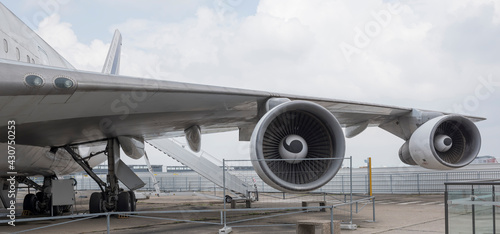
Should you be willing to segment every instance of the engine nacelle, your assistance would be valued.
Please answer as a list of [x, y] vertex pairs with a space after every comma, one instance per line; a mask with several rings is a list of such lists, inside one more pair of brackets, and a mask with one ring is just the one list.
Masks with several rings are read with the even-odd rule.
[[[342, 129], [336, 118], [328, 110], [317, 104], [304, 101], [291, 101], [279, 105], [270, 110], [260, 119], [253, 132], [251, 139], [251, 153], [252, 163], [258, 175], [269, 185], [278, 190], [289, 192], [304, 192], [314, 190], [329, 182], [336, 174], [342, 165], [345, 152], [345, 141]], [[309, 160], [316, 158], [329, 158], [321, 160]]]
[[119, 136], [118, 139], [122, 149], [126, 155], [133, 159], [139, 159], [144, 156], [145, 152], [145, 149], [144, 140], [136, 137], [131, 137]]
[[467, 118], [457, 115], [447, 115], [434, 118], [428, 121], [418, 128], [412, 135], [409, 141], [404, 144], [400, 150], [400, 159], [405, 163], [412, 165], [419, 165], [427, 169], [445, 170], [463, 167], [471, 163], [476, 158], [481, 146], [481, 139], [479, 131], [475, 124]]

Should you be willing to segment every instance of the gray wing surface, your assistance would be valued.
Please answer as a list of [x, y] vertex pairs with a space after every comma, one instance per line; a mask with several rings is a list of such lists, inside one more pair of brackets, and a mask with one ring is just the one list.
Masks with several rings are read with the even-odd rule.
[[[58, 146], [95, 141], [118, 136], [141, 136], [145, 138], [180, 136], [184, 134], [183, 130], [197, 124], [206, 132], [218, 132], [253, 127], [260, 118], [259, 108], [271, 97], [282, 97], [292, 99], [312, 101], [323, 106], [335, 115], [344, 128], [366, 122], [371, 126], [377, 126], [405, 114], [410, 113], [413, 109], [329, 99], [314, 98], [258, 91], [175, 82], [86, 72], [15, 62], [7, 60], [0, 60], [0, 67], [4, 76], [0, 81], [0, 122], [4, 127], [9, 120], [16, 120], [16, 140], [18, 144], [42, 146]], [[43, 87], [33, 88], [26, 84], [25, 77], [33, 73], [44, 79]], [[57, 88], [53, 81], [61, 77], [71, 79], [75, 84], [70, 88]], [[0, 136], [0, 142], [6, 142], [6, 134]]]

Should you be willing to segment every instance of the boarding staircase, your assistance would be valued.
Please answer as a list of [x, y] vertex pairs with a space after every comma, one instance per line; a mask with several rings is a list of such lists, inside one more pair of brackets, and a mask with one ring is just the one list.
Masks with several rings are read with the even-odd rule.
[[225, 180], [225, 188], [234, 195], [236, 199], [244, 199], [248, 200], [251, 199], [251, 190], [253, 187], [234, 175], [226, 171], [225, 174], [222, 168], [201, 154], [200, 156], [186, 149], [185, 146], [173, 139], [167, 138], [163, 138], [161, 139], [156, 139], [146, 140], [147, 143], [176, 160], [182, 164], [189, 167], [200, 175], [221, 187], [224, 187], [224, 178]]

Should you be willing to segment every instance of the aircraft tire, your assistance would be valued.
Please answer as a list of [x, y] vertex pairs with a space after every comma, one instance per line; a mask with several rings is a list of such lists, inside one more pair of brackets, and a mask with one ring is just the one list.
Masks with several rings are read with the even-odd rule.
[[126, 192], [122, 192], [118, 195], [117, 210], [117, 211], [122, 212], [132, 211], [131, 210], [131, 197], [129, 192], [128, 191]]
[[36, 208], [38, 199], [37, 198], [35, 194], [31, 194], [31, 193], [26, 195], [23, 201], [23, 210], [28, 211], [29, 211], [34, 214], [36, 214], [38, 213]]
[[136, 205], [137, 199], [136, 199], [134, 191], [128, 191], [128, 192], [130, 195], [131, 211], [136, 211]]
[[99, 213], [103, 212], [102, 201], [103, 201], [103, 197], [101, 193], [99, 192], [95, 192], [91, 194], [91, 195], [89, 203], [89, 213]]
[[43, 192], [38, 192], [37, 191], [36, 196], [38, 200], [39, 201], [43, 201], [43, 194], [44, 196]]
[[227, 203], [231, 203], [233, 199], [231, 196], [227, 195], [225, 197], [225, 202]]

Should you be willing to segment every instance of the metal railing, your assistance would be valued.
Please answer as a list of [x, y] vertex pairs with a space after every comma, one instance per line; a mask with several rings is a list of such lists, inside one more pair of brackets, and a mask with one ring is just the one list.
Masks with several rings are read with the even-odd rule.
[[[373, 221], [375, 221], [375, 197], [369, 197], [363, 196], [358, 198], [351, 192], [342, 199], [334, 198], [334, 195], [323, 192], [313, 192], [305, 194], [288, 194], [283, 193], [283, 197], [266, 194], [266, 198], [262, 197], [259, 201], [263, 203], [264, 208], [228, 209], [226, 201], [222, 196], [223, 205], [223, 209], [191, 210], [163, 211], [144, 211], [122, 212], [111, 212], [95, 214], [85, 214], [56, 217], [16, 219], [16, 223], [50, 220], [71, 219], [71, 220], [14, 232], [15, 233], [33, 232], [42, 229], [67, 224], [101, 216], [106, 216], [106, 230], [109, 234], [111, 230], [111, 224], [110, 217], [115, 215], [120, 216], [125, 216], [129, 218], [139, 218], [174, 221], [176, 222], [197, 223], [211, 225], [218, 225], [225, 229], [230, 224], [232, 228], [243, 227], [255, 227], [278, 226], [297, 225], [295, 224], [280, 223], [274, 224], [263, 224], [255, 223], [255, 221], [283, 216], [300, 214], [325, 209], [329, 209], [330, 213], [328, 216], [330, 221], [331, 230], [333, 234], [334, 216], [341, 217], [344, 221], [348, 216], [348, 223], [352, 225], [353, 213], [357, 213], [370, 204], [372, 205], [373, 213]], [[177, 218], [180, 216], [164, 217], [169, 215], [177, 213], [187, 214], [194, 213], [209, 213], [213, 214], [218, 213], [220, 218], [219, 222], [190, 220], [185, 218]], [[321, 200], [325, 202], [319, 206], [307, 206], [296, 207], [301, 201], [312, 201]], [[253, 216], [250, 218], [246, 218], [240, 214], [243, 213], [254, 214], [253, 213], [263, 212], [257, 216]], [[224, 165], [222, 168], [224, 174], [235, 172], [226, 170], [230, 167]], [[279, 203], [280, 200], [285, 200], [284, 205], [273, 207], [272, 204]], [[220, 188], [223, 192], [218, 195], [224, 195], [228, 189]], [[198, 190], [202, 188], [200, 180], [198, 178]], [[0, 224], [8, 222], [8, 220], [1, 220]], [[246, 175], [238, 173], [238, 176], [246, 176]], [[188, 180], [183, 182], [188, 185]], [[327, 202], [333, 205], [326, 205]], [[223, 164], [227, 163], [225, 160]]]
[[[471, 169], [461, 169], [450, 171], [434, 171], [413, 167], [391, 168], [373, 168], [372, 180], [373, 193], [386, 194], [443, 194], [445, 189], [444, 183], [456, 181], [475, 180], [483, 180], [500, 178], [500, 170], [485, 166], [475, 165]], [[163, 172], [156, 175], [161, 191], [168, 192], [195, 191], [211, 191], [216, 195], [222, 192], [222, 189], [206, 179], [193, 172], [181, 172], [177, 173]], [[350, 168], [342, 168], [330, 182], [319, 189], [315, 192], [340, 193], [345, 193], [350, 191]], [[364, 194], [369, 194], [369, 187], [367, 169], [352, 168], [352, 187], [353, 193]], [[258, 191], [274, 192], [278, 191], [267, 185], [258, 177], [255, 171], [234, 171], [243, 173], [243, 176], [237, 175], [246, 182], [250, 182], [255, 179]], [[95, 190], [99, 189], [96, 183], [89, 177], [82, 175], [74, 176], [78, 183], [77, 190]], [[140, 174], [141, 179], [147, 184], [143, 189], [152, 191], [154, 187], [150, 177], [146, 174]]]
[[472, 181], [456, 182], [449, 182], [445, 184], [445, 233], [456, 233], [460, 232], [473, 233], [500, 233], [500, 228], [497, 222], [497, 218], [500, 213], [500, 194], [497, 195], [500, 185], [500, 180], [495, 180]]
[[[21, 222], [64, 219], [69, 218], [73, 220], [57, 224], [53, 224], [33, 229], [20, 231], [19, 233], [66, 224], [83, 220], [98, 216], [106, 216], [108, 234], [110, 230], [110, 215], [126, 215], [130, 217], [171, 220], [187, 222], [195, 222], [213, 225], [225, 226], [229, 224], [233, 227], [248, 227], [256, 224], [244, 225], [255, 220], [269, 218], [275, 215], [290, 215], [304, 211], [308, 212], [315, 209], [330, 209], [330, 216], [332, 221], [334, 215], [350, 216], [350, 220], [352, 224], [352, 214], [356, 213], [361, 209], [371, 203], [373, 207], [373, 221], [375, 221], [375, 197], [363, 197], [355, 199], [346, 198], [338, 204], [328, 206], [306, 207], [278, 207], [235, 209], [225, 209], [168, 211], [114, 212], [98, 214], [90, 214], [55, 217], [24, 219], [17, 219], [16, 222]], [[491, 170], [491, 168], [478, 168], [472, 170], [438, 172], [418, 171], [413, 168], [410, 172], [407, 168], [395, 170], [393, 167], [388, 173], [373, 173], [373, 193], [409, 194], [444, 193], [447, 185], [455, 181], [470, 179], [478, 179], [500, 178], [500, 172]], [[366, 169], [355, 169], [351, 167], [342, 169], [333, 180], [323, 187], [309, 194], [323, 197], [323, 200], [329, 200], [325, 197], [335, 194], [346, 194], [354, 197], [358, 194], [368, 194], [368, 186]], [[157, 177], [162, 191], [199, 191], [212, 192], [217, 196], [222, 196], [226, 191], [201, 177], [193, 174], [174, 175], [166, 173]], [[185, 213], [198, 213], [211, 212], [220, 213], [220, 222], [195, 221], [152, 216], [155, 214]], [[253, 171], [248, 171], [237, 175], [250, 180], [257, 179], [256, 184], [260, 192], [274, 193], [278, 196], [271, 195], [268, 203], [274, 203], [280, 199], [290, 199], [298, 197], [299, 195], [281, 193], [264, 184]], [[247, 212], [264, 211], [276, 211], [277, 214], [240, 220], [228, 220], [226, 215], [243, 211]], [[97, 185], [93, 186], [90, 178], [82, 177], [78, 179], [77, 190], [97, 190]], [[142, 179], [147, 183], [145, 189], [154, 189], [151, 181], [146, 176]], [[493, 209], [493, 217], [500, 209]], [[284, 214], [277, 213], [290, 211]], [[152, 214], [148, 217], [144, 214]], [[8, 221], [0, 221], [1, 224]]]
[[[333, 233], [334, 214], [334, 210], [339, 207], [354, 204], [360, 201], [355, 201], [352, 203], [341, 204], [326, 206], [302, 207], [270, 208], [257, 208], [235, 209], [222, 209], [200, 210], [184, 210], [162, 211], [142, 211], [120, 212], [112, 212], [89, 214], [70, 215], [66, 216], [49, 217], [33, 218], [17, 219], [15, 223], [21, 223], [50, 220], [51, 221], [67, 219], [71, 219], [71, 220], [53, 224], [12, 232], [13, 234], [30, 232], [34, 232], [43, 229], [67, 224], [99, 217], [106, 217], [106, 232], [109, 234], [112, 228], [111, 221], [111, 216], [114, 216], [126, 218], [139, 218], [170, 221], [214, 225], [224, 227], [231, 224], [231, 227], [265, 227], [271, 225], [244, 225], [244, 223], [258, 220], [267, 219], [275, 217], [305, 213], [320, 209], [329, 209], [330, 213], [329, 218], [330, 216], [331, 233]], [[216, 222], [201, 221], [163, 217], [158, 215], [175, 214], [179, 214], [180, 213], [184, 214], [195, 213], [219, 213], [220, 221]], [[248, 212], [258, 212], [260, 211], [266, 211], [266, 213], [276, 212], [275, 213], [257, 217], [232, 221], [227, 221], [225, 213]], [[271, 226], [282, 226], [295, 225], [297, 224], [277, 224]], [[0, 220], [0, 225], [8, 222], [5, 220]]]

